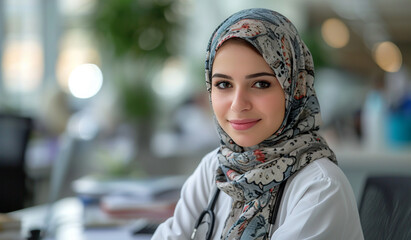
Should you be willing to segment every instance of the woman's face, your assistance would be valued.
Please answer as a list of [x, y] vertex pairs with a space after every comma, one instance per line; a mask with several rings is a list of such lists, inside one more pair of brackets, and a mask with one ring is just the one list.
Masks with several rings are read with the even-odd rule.
[[284, 118], [285, 112], [285, 97], [284, 92], [279, 83], [272, 70], [259, 53], [245, 42], [234, 40], [227, 40], [220, 48], [216, 54], [212, 70], [212, 88], [211, 92], [212, 106], [218, 122], [224, 131], [239, 145], [243, 147], [249, 147], [258, 144], [275, 133], [280, 126]]

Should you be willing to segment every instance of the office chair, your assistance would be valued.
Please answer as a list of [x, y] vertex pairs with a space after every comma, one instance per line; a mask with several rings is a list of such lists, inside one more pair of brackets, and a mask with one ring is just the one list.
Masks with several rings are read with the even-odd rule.
[[389, 240], [391, 239], [396, 240], [411, 239], [411, 176], [376, 176], [374, 177], [369, 177], [366, 181], [361, 201], [359, 210], [361, 222], [365, 239], [380, 240]]
[[25, 203], [29, 197], [27, 183], [27, 177], [25, 169], [25, 155], [28, 142], [32, 127], [32, 118], [0, 113], [0, 212], [4, 213], [17, 210], [25, 207]]

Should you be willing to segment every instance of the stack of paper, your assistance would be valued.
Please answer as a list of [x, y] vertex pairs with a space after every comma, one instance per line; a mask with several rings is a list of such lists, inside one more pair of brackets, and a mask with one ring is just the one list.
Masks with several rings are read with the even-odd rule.
[[168, 200], [162, 200], [142, 201], [131, 196], [127, 196], [111, 195], [103, 198], [101, 202], [101, 206], [104, 211], [110, 215], [117, 218], [142, 218], [154, 220], [164, 220], [173, 215], [174, 209], [178, 199], [172, 198]]
[[173, 176], [171, 177], [166, 177], [142, 179], [99, 179], [88, 177], [77, 180], [73, 183], [73, 187], [76, 193], [81, 197], [88, 196], [93, 196], [97, 198], [102, 210], [111, 217], [127, 219], [142, 218], [153, 220], [163, 220], [173, 215], [174, 208], [179, 198], [181, 188], [186, 178], [185, 176]]

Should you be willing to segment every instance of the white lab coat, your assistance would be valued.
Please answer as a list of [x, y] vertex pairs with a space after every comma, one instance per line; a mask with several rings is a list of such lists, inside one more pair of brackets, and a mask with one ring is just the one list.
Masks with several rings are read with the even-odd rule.
[[[344, 240], [359, 240], [363, 238], [356, 202], [350, 184], [341, 170], [326, 157], [313, 162], [291, 177], [287, 182], [274, 227], [275, 231], [271, 238], [277, 240], [313, 239]], [[218, 163], [215, 150], [204, 157], [195, 171], [187, 180], [182, 189], [181, 196], [175, 210], [174, 216], [160, 225], [153, 236], [152, 240], [177, 240], [190, 239], [195, 223], [199, 215], [208, 204], [209, 200], [212, 196], [212, 188], [215, 183], [214, 178]], [[231, 208], [232, 199], [225, 192], [220, 192], [214, 211], [216, 216], [214, 231], [212, 239], [220, 239], [224, 224]]]

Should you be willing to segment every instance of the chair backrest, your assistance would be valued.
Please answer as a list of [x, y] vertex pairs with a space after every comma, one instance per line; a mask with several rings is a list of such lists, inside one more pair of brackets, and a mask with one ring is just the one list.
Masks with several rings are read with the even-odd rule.
[[381, 239], [385, 240], [390, 239], [411, 239], [411, 176], [376, 176], [374, 177], [369, 177], [366, 181], [360, 205], [360, 217], [365, 239], [369, 239], [376, 240]]
[[18, 166], [24, 164], [25, 155], [25, 151], [28, 143], [29, 135], [31, 131], [32, 127], [32, 122], [31, 118], [21, 116], [13, 115], [0, 114], [0, 166]]
[[13, 115], [4, 114], [0, 113], [0, 212], [8, 212], [23, 208], [27, 191], [25, 164], [25, 155], [32, 127], [32, 120], [31, 118]]

